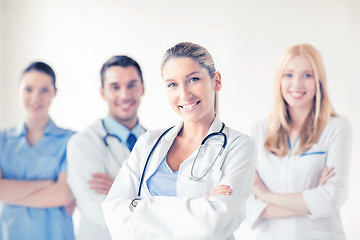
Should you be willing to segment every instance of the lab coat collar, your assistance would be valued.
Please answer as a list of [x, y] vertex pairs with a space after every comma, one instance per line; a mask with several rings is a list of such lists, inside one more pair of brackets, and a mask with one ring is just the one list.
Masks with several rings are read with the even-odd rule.
[[[169, 141], [173, 142], [175, 138], [183, 126], [183, 122], [180, 123], [174, 126], [174, 128], [170, 130], [168, 134], [163, 137], [168, 141]], [[222, 126], [222, 122], [220, 121], [220, 117], [217, 115], [215, 115], [215, 117], [211, 125], [207, 134], [208, 135], [214, 132], [218, 132], [221, 130]]]
[[[157, 147], [158, 151], [155, 151], [151, 159], [150, 158], [150, 163], [148, 167], [148, 169], [145, 174], [145, 179], [144, 183], [142, 187], [144, 187], [143, 190], [147, 192], [148, 196], [150, 194], [148, 190], [145, 186], [148, 179], [156, 170], [160, 164], [167, 154], [174, 140], [183, 126], [183, 122], [181, 122], [173, 127], [163, 138], [159, 143]], [[217, 116], [216, 115], [209, 129], [208, 134], [215, 132], [219, 132], [222, 127], [222, 122], [221, 122], [219, 117]]]
[[139, 124], [139, 120], [137, 123], [134, 128], [130, 130], [122, 124], [118, 122], [109, 115], [107, 115], [104, 119], [104, 123], [107, 128], [109, 132], [109, 133], [114, 134], [120, 138], [122, 142], [126, 142], [128, 138], [131, 133], [134, 134], [137, 139], [138, 139], [140, 135], [144, 133], [144, 128]]

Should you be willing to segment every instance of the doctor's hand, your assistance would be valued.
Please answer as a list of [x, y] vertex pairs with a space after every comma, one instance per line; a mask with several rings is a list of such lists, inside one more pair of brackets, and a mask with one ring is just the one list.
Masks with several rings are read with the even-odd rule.
[[228, 185], [220, 185], [216, 187], [212, 189], [212, 190], [209, 196], [210, 197], [217, 195], [230, 195], [232, 191], [231, 187]]
[[266, 187], [259, 176], [258, 175], [256, 171], [255, 173], [253, 187], [253, 191], [257, 198], [261, 200], [264, 200], [265, 195], [270, 192]]
[[329, 179], [335, 175], [335, 172], [333, 172], [334, 168], [335, 167], [331, 167], [325, 166], [325, 167], [321, 175], [321, 178], [320, 178], [318, 186], [320, 186], [326, 184], [326, 183]]
[[66, 207], [65, 205], [66, 209], [66, 213], [71, 216], [72, 216], [72, 215], [74, 212], [76, 206], [76, 202], [74, 197], [73, 199]]
[[96, 191], [96, 193], [101, 194], [108, 194], [109, 191], [114, 181], [111, 177], [104, 173], [96, 173], [92, 174], [92, 176], [93, 178], [87, 182], [90, 184], [90, 189], [92, 189]]

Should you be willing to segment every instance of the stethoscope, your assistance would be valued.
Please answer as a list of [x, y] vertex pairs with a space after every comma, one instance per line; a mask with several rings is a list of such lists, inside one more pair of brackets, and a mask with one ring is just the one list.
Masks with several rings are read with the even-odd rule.
[[[192, 165], [191, 170], [191, 175], [190, 180], [197, 181], [201, 181], [206, 176], [213, 166], [218, 158], [223, 152], [227, 144], [227, 137], [223, 132], [225, 125], [226, 124], [222, 123], [222, 128], [217, 132], [212, 133], [206, 136], [202, 141], [199, 148]], [[210, 166], [205, 172], [202, 176], [198, 177], [194, 176], [193, 170], [199, 154], [202, 148], [205, 144], [211, 137], [215, 137], [216, 136], [222, 136], [223, 138], [223, 142], [222, 146], [217, 155]], [[136, 197], [132, 200], [130, 205], [129, 207], [132, 212], [134, 206], [135, 208], [141, 199], [141, 188], [143, 184], [145, 174], [147, 166], [150, 160], [151, 156], [162, 138], [171, 130], [174, 126], [162, 133], [155, 143], [148, 156], [141, 176], [137, 197]], [[221, 165], [220, 170], [222, 169], [224, 162]]]
[[[101, 120], [103, 128], [106, 134], [105, 135], [102, 139], [106, 148], [109, 152], [113, 158], [114, 159], [116, 159], [116, 156], [111, 149], [110, 145], [107, 140], [109, 138], [107, 137], [112, 137], [118, 140], [118, 142], [122, 143], [122, 140], [116, 135], [110, 133], [105, 125], [104, 119]], [[104, 163], [105, 172], [109, 173], [108, 172], [107, 165], [105, 164]]]
[[102, 119], [101, 122], [106, 134], [102, 139], [104, 143], [104, 144], [108, 149], [109, 147], [109, 143], [108, 145], [107, 138], [109, 137], [113, 137], [117, 139], [121, 144], [122, 142], [122, 140], [116, 135], [110, 133], [105, 125], [104, 119]]

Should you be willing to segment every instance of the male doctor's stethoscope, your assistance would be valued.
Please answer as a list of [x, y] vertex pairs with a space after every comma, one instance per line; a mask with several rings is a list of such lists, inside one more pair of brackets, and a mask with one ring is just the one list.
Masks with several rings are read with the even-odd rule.
[[[111, 155], [112, 155], [113, 159], [117, 159], [115, 154], [114, 153], [111, 149], [111, 147], [108, 141], [108, 139], [109, 137], [114, 138], [120, 143], [124, 143], [123, 142], [117, 135], [110, 133], [107, 127], [106, 127], [104, 119], [101, 120], [102, 126], [105, 132], [105, 136], [103, 137], [102, 138], [103, 142], [105, 146], [108, 150]], [[108, 170], [106, 168], [106, 163], [105, 166], [105, 171], [108, 172]], [[145, 132], [147, 130], [142, 127]]]
[[[202, 141], [199, 148], [192, 165], [191, 170], [191, 175], [190, 180], [197, 181], [201, 181], [206, 176], [213, 166], [218, 158], [223, 152], [227, 144], [227, 137], [223, 132], [225, 125], [226, 124], [222, 123], [222, 128], [217, 132], [212, 133], [206, 136]], [[210, 166], [204, 174], [200, 176], [194, 176], [194, 167], [201, 149], [211, 137], [215, 137], [216, 136], [222, 136], [223, 138], [223, 142], [222, 146], [217, 155]], [[161, 134], [159, 138], [157, 140], [150, 152], [145, 163], [145, 165], [141, 176], [137, 197], [136, 197], [132, 200], [130, 205], [129, 207], [132, 212], [134, 206], [135, 208], [141, 199], [141, 188], [143, 184], [145, 174], [147, 166], [150, 160], [152, 154], [156, 148], [160, 141], [173, 127], [171, 127]], [[224, 163], [225, 159], [224, 159], [221, 165], [220, 170], [221, 171]]]

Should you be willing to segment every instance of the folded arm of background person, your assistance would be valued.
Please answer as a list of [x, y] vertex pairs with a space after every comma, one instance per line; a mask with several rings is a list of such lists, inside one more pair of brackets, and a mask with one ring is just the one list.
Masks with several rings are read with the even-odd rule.
[[[260, 191], [252, 197], [249, 205], [260, 218], [278, 218], [300, 216], [306, 215], [311, 218], [319, 218], [329, 216], [339, 209], [345, 201], [347, 197], [347, 182], [349, 171], [351, 140], [351, 128], [348, 120], [342, 118], [338, 118], [329, 138], [329, 146], [327, 150], [326, 163], [324, 172], [334, 169], [327, 174], [323, 174], [317, 187], [297, 193], [289, 194], [278, 194], [269, 192], [267, 189]], [[256, 217], [253, 217], [253, 225], [256, 223]], [[327, 178], [324, 183], [323, 177]]]
[[50, 180], [42, 180], [32, 181], [16, 180], [2, 179], [2, 173], [0, 168], [0, 201], [4, 202], [5, 203], [11, 204], [32, 194], [42, 189], [50, 186], [54, 184], [54, 182]]
[[[35, 190], [35, 187], [32, 187], [34, 191], [32, 192], [28, 192], [28, 194], [20, 198], [11, 200], [6, 203], [23, 206], [29, 207], [42, 208], [46, 208], [64, 206], [71, 204], [73, 197], [71, 192], [66, 182], [66, 171], [59, 174], [57, 181], [47, 186], [45, 186], [49, 181], [39, 181], [44, 183], [39, 183], [44, 185], [44, 186]], [[17, 180], [7, 180], [8, 184], [11, 181], [13, 185]], [[31, 181], [32, 184], [35, 181]]]
[[102, 212], [101, 205], [106, 196], [106, 193], [98, 194], [95, 190], [90, 188], [92, 186], [88, 183], [93, 178], [92, 174], [101, 172], [105, 174], [104, 162], [105, 154], [97, 145], [102, 143], [99, 137], [89, 136], [83, 133], [74, 135], [69, 141], [67, 147], [68, 169], [68, 183], [75, 197], [77, 204], [77, 206], [84, 217], [101, 226], [106, 227], [105, 221]]

